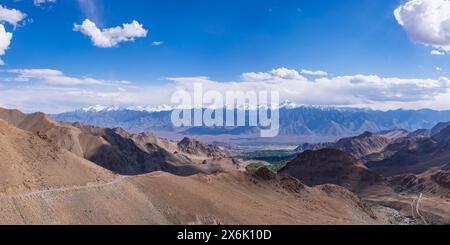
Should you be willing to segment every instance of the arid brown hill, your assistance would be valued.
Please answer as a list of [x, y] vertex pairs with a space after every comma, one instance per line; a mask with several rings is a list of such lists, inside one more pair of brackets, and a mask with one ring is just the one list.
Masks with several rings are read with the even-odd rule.
[[229, 157], [229, 155], [218, 147], [216, 146], [212, 146], [204, 144], [201, 142], [197, 140], [191, 138], [185, 137], [178, 143], [178, 147], [182, 152], [190, 154], [199, 156], [203, 156], [211, 158], [224, 158]]
[[400, 175], [389, 178], [390, 185], [394, 187], [397, 192], [404, 193], [420, 193], [432, 196], [437, 196], [443, 199], [450, 199], [450, 171], [432, 169], [431, 170], [419, 175], [408, 174]]
[[[313, 186], [324, 184], [334, 184], [345, 187], [355, 192], [365, 201], [378, 206], [389, 207], [398, 211], [397, 218], [394, 218], [394, 224], [398, 217], [405, 216], [400, 223], [405, 224], [448, 224], [450, 221], [449, 183], [448, 165], [419, 175], [411, 174], [407, 174], [385, 178], [378, 174], [366, 168], [361, 160], [356, 159], [353, 155], [338, 150], [328, 149], [316, 151], [307, 151], [300, 155], [279, 172], [293, 176], [308, 185]], [[389, 169], [388, 165], [385, 169]]]
[[450, 126], [450, 122], [440, 122], [442, 123], [438, 123], [435, 127], [433, 127], [430, 131], [431, 136], [433, 136], [439, 133], [444, 129]]
[[[74, 123], [72, 124], [55, 122], [42, 113], [26, 114], [16, 110], [10, 110], [0, 109], [0, 118], [21, 129], [32, 132], [39, 135], [44, 136], [58, 146], [95, 163], [107, 169], [120, 174], [131, 175], [143, 174], [155, 171], [163, 171], [183, 176], [191, 175], [202, 172], [207, 173], [217, 171], [226, 168], [240, 168], [232, 158], [216, 160], [209, 156], [194, 152], [183, 152], [183, 148], [179, 149], [176, 143], [156, 138], [154, 136], [142, 134], [138, 135], [129, 134], [121, 129], [111, 129], [101, 128]], [[208, 148], [209, 146], [203, 145], [202, 151], [213, 153], [219, 155], [220, 150], [217, 148]]]
[[432, 168], [439, 168], [450, 163], [450, 126], [442, 129], [438, 133], [430, 137], [406, 137], [398, 140], [390, 145], [381, 153], [383, 157], [374, 157], [372, 161], [369, 161], [366, 165], [373, 170], [387, 176], [399, 175], [411, 173], [412, 174], [420, 174], [426, 172]]
[[[200, 174], [185, 177], [159, 172], [136, 176], [117, 175], [60, 147], [44, 133], [33, 133], [19, 129], [0, 119], [0, 220], [0, 224], [376, 224], [383, 223], [384, 219], [378, 217], [356, 196], [343, 188], [329, 185], [311, 188], [288, 176], [260, 174], [252, 175], [239, 171], [232, 171], [210, 175]], [[92, 137], [103, 135], [103, 131], [95, 128], [89, 128]], [[117, 142], [111, 139], [107, 141], [121, 144], [122, 138]], [[124, 132], [114, 132], [123, 136]]]
[[361, 160], [359, 160], [349, 153], [334, 149], [322, 149], [324, 150], [312, 151], [306, 151], [290, 162], [283, 168], [279, 172], [295, 177], [309, 186], [313, 186], [325, 184], [334, 184], [345, 187], [357, 193], [361, 192], [364, 188], [383, 183], [384, 179], [381, 175], [375, 173], [366, 168]]
[[105, 183], [110, 181], [114, 178], [114, 174], [72, 153], [53, 144], [48, 140], [41, 136], [15, 128], [4, 121], [0, 119], [0, 195], [11, 195], [24, 194], [36, 191], [44, 191], [53, 188], [61, 188], [77, 186], [84, 186], [97, 183]]
[[338, 149], [349, 153], [360, 159], [364, 160], [366, 156], [376, 153], [382, 152], [389, 144], [400, 138], [407, 136], [408, 132], [401, 130], [391, 130], [393, 131], [388, 131], [376, 133], [366, 132], [358, 136], [340, 139], [337, 142], [331, 143], [305, 144], [297, 148], [297, 151], [302, 152], [306, 150], [318, 150], [328, 148], [334, 149]]
[[292, 186], [302, 186], [301, 182], [284, 184], [284, 180], [266, 180], [240, 172], [232, 172], [209, 175], [198, 175], [182, 177], [160, 172], [154, 172], [144, 176], [120, 177], [110, 183], [44, 191], [10, 196], [0, 196], [0, 224], [176, 224], [180, 225], [191, 224], [364, 224], [382, 224], [384, 219], [376, 217], [372, 210], [354, 194], [343, 188], [329, 185], [312, 188], [308, 187], [296, 189]]

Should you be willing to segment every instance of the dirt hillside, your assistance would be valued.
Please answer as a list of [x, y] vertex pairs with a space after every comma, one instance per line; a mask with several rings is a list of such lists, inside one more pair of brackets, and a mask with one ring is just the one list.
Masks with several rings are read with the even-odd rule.
[[18, 129], [12, 126], [0, 119], [0, 195], [7, 195], [45, 190], [52, 188], [62, 188], [68, 186], [87, 185], [93, 183], [98, 183], [109, 182], [115, 177], [111, 172], [73, 154], [53, 144], [46, 139], [35, 134]]
[[198, 175], [187, 177], [182, 177], [160, 172], [155, 172], [144, 176], [120, 177], [107, 184], [51, 190], [47, 191], [6, 197], [0, 197], [0, 223], [5, 224], [377, 224], [383, 222], [383, 219], [376, 217], [359, 198], [344, 188], [329, 185], [313, 188], [307, 187], [295, 180], [272, 179], [268, 180], [241, 172], [223, 173], [211, 175]]
[[[120, 128], [114, 129], [101, 128], [75, 123], [71, 124], [55, 122], [42, 113], [25, 114], [15, 110], [0, 109], [0, 118], [19, 128], [47, 138], [56, 145], [109, 170], [119, 174], [130, 175], [138, 175], [158, 171], [162, 171], [182, 176], [187, 176], [199, 173], [209, 173], [226, 169], [244, 169], [237, 160], [229, 157], [217, 147], [213, 147], [199, 143], [200, 151], [185, 151], [187, 145], [158, 138], [150, 134], [130, 134]], [[184, 142], [198, 142], [198, 141], [186, 138]]]

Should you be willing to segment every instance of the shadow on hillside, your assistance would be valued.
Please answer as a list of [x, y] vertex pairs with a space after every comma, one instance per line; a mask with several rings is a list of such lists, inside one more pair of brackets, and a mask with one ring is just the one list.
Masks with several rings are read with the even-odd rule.
[[109, 144], [101, 146], [88, 156], [84, 157], [100, 166], [118, 174], [125, 175], [140, 175], [158, 171], [162, 171], [181, 176], [191, 176], [202, 172], [185, 159], [178, 157], [162, 148], [158, 146], [148, 143], [143, 150], [136, 145], [134, 141], [117, 134], [114, 130], [108, 129], [103, 137]]

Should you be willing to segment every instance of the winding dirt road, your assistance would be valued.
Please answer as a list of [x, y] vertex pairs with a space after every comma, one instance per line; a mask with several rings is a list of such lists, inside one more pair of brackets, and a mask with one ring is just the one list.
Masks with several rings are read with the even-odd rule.
[[412, 212], [412, 217], [415, 218], [416, 218], [416, 215], [422, 220], [423, 224], [428, 225], [428, 223], [425, 217], [421, 214], [420, 207], [420, 203], [423, 197], [423, 194], [421, 193], [416, 197], [418, 198], [414, 198], [411, 204]]

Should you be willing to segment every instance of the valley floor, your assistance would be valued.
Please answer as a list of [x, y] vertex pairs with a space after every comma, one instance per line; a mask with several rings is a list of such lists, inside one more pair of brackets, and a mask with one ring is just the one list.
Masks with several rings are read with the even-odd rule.
[[366, 202], [384, 206], [385, 207], [389, 207], [395, 210], [398, 210], [400, 215], [403, 217], [409, 217], [413, 224], [431, 225], [434, 224], [446, 225], [450, 224], [450, 200], [434, 196], [421, 194], [409, 194], [407, 195], [392, 194], [388, 195], [370, 195], [363, 198]]

